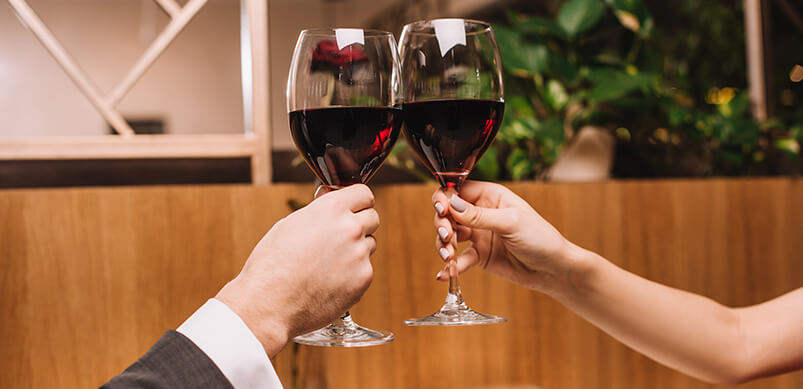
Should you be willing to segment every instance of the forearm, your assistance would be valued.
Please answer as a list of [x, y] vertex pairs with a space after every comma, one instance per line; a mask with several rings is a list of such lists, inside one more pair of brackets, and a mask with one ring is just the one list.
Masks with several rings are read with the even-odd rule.
[[553, 297], [604, 331], [635, 350], [663, 364], [709, 382], [730, 383], [745, 380], [745, 343], [739, 311], [724, 306], [704, 297], [655, 283], [618, 268], [600, 256], [578, 247], [573, 247], [570, 254], [574, 269], [565, 287], [556, 289]]

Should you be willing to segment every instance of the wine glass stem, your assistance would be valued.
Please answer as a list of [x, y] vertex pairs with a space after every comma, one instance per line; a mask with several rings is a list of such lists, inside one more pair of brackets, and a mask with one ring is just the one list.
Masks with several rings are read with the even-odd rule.
[[452, 259], [448, 262], [450, 278], [449, 279], [449, 289], [447, 299], [447, 304], [460, 305], [464, 303], [462, 296], [457, 274], [457, 269], [456, 260]]
[[328, 328], [338, 330], [346, 330], [355, 328], [356, 325], [347, 310], [342, 316], [334, 321], [328, 325]]
[[[465, 304], [462, 295], [458, 278], [457, 257], [457, 244], [456, 223], [452, 217], [449, 218], [454, 233], [449, 244], [452, 246], [454, 254], [448, 262], [449, 284], [449, 289], [444, 308], [447, 309], [461, 309], [465, 308]], [[451, 198], [451, 196], [457, 194], [457, 190], [451, 187], [446, 190], [447, 198]]]

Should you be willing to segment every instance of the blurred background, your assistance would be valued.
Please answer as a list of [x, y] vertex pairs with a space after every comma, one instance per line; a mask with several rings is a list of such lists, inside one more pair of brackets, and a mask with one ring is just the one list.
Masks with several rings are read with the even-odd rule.
[[[284, 87], [294, 44], [300, 29], [318, 27], [368, 27], [398, 32], [407, 21], [436, 17], [469, 17], [493, 22], [504, 61], [507, 106], [504, 122], [495, 143], [474, 173], [476, 178], [498, 180], [594, 181], [609, 178], [626, 178], [797, 175], [802, 169], [798, 143], [803, 137], [803, 4], [795, 0], [733, 0], [660, 2], [648, 0], [546, 0], [542, 1], [442, 0], [268, 0], [265, 5], [264, 25], [266, 54], [259, 63], [266, 73], [264, 82], [249, 75], [250, 31], [246, 7], [235, 0], [209, 0], [188, 18], [138, 74], [131, 67], [176, 24], [158, 0], [31, 0], [24, 2], [96, 94], [110, 98], [106, 114], [64, 67], [66, 61], [48, 51], [11, 5], [0, 8], [0, 117], [4, 118], [0, 135], [0, 187], [221, 183], [309, 182], [315, 179], [295, 153], [288, 126]], [[253, 115], [258, 115], [254, 152], [270, 163], [252, 163], [252, 151], [225, 152], [204, 147], [182, 152], [185, 143], [213, 134], [243, 135], [253, 132]], [[402, 140], [373, 183], [411, 182], [429, 179]], [[117, 115], [137, 134], [186, 135], [177, 141], [156, 139], [160, 146], [122, 146], [108, 118]], [[265, 107], [254, 112], [251, 90], [266, 95], [256, 103]]]
[[[238, 272], [255, 244], [274, 223], [310, 200], [315, 179], [291, 143], [284, 90], [294, 45], [301, 29], [320, 27], [367, 27], [400, 33], [403, 24], [424, 18], [465, 17], [492, 22], [504, 64], [506, 112], [496, 140], [472, 173], [478, 179], [503, 181], [572, 241], [641, 276], [734, 306], [756, 304], [803, 285], [803, 218], [800, 143], [803, 139], [803, 0], [0, 0], [0, 225], [0, 387], [97, 387], [141, 356], [167, 329], [176, 327]], [[284, 384], [288, 388], [712, 388], [633, 352], [549, 298], [476, 270], [460, 277], [471, 308], [510, 318], [508, 324], [444, 329], [406, 327], [401, 321], [430, 312], [442, 302], [445, 286], [432, 278], [442, 265], [433, 250], [431, 195], [437, 186], [401, 139], [371, 183], [383, 223], [378, 233], [372, 286], [351, 312], [365, 326], [394, 332], [397, 340], [385, 346], [345, 350], [288, 345], [273, 362]], [[803, 388], [803, 372], [750, 383], [746, 388]]]

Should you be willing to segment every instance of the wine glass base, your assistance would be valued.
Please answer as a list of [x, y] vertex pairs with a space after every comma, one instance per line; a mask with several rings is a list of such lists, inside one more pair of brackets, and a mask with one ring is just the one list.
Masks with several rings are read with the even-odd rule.
[[405, 320], [403, 323], [409, 326], [453, 326], [476, 325], [502, 323], [507, 321], [507, 318], [491, 315], [483, 314], [467, 308], [463, 309], [456, 309], [442, 310], [427, 316], [419, 318]]
[[394, 340], [394, 334], [389, 332], [376, 331], [355, 325], [346, 327], [343, 326], [331, 325], [292, 339], [296, 343], [315, 346], [330, 347], [361, 347], [378, 345], [388, 343]]

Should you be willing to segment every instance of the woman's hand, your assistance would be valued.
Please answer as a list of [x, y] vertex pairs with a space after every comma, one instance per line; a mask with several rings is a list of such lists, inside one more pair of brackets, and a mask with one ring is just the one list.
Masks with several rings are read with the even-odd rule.
[[[526, 202], [504, 186], [484, 182], [468, 181], [463, 185], [459, 196], [453, 195], [447, 199], [447, 193], [440, 189], [434, 193], [432, 198], [436, 211], [434, 223], [438, 235], [436, 246], [445, 261], [456, 255], [451, 243], [454, 232], [450, 218], [456, 222], [457, 242], [470, 241], [472, 245], [457, 256], [457, 270], [461, 273], [478, 264], [490, 272], [527, 288], [549, 293], [567, 284], [572, 264], [572, 254], [576, 247], [567, 240]], [[446, 270], [439, 272], [437, 278], [442, 281], [449, 280], [449, 274]]]

